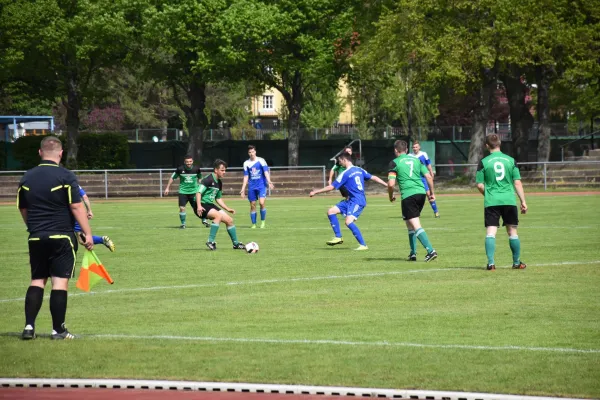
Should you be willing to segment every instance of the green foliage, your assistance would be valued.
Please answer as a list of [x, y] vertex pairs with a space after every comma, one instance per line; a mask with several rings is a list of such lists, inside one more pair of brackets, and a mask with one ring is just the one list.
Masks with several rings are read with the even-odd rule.
[[[40, 161], [39, 150], [41, 141], [47, 136], [55, 136], [53, 135], [32, 135], [28, 136], [22, 136], [15, 141], [13, 147], [13, 157], [22, 164], [22, 169], [29, 169], [38, 165]], [[63, 151], [62, 161], [66, 161], [66, 151]], [[65, 149], [65, 141], [63, 137], [59, 137], [63, 143], [63, 149]]]
[[321, 128], [330, 127], [338, 120], [344, 105], [344, 100], [339, 97], [339, 90], [326, 87], [321, 88], [313, 88], [308, 94], [301, 117], [302, 125], [307, 128]]
[[78, 142], [79, 149], [78, 156], [78, 168], [83, 169], [117, 169], [128, 168], [130, 159], [129, 154], [129, 144], [126, 136], [118, 133], [107, 133], [97, 134], [87, 133], [79, 135]]

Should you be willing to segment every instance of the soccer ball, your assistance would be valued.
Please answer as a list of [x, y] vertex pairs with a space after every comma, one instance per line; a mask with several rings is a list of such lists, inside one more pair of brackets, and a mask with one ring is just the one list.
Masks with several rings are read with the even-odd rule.
[[259, 251], [259, 247], [257, 243], [255, 242], [250, 242], [245, 245], [245, 250], [246, 248], [247, 253], [251, 254], [256, 253]]

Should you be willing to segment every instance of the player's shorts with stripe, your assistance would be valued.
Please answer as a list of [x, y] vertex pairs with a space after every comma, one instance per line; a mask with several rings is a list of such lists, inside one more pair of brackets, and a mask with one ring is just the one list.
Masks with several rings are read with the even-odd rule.
[[347, 216], [351, 216], [357, 219], [365, 208], [365, 206], [360, 205], [350, 201], [343, 200], [335, 205], [340, 211], [342, 215]]
[[249, 188], [248, 191], [248, 200], [251, 201], [255, 201], [259, 199], [260, 198], [266, 198], [267, 196], [267, 190], [266, 186], [261, 188]]
[[196, 215], [203, 219], [209, 218], [208, 217], [208, 212], [211, 210], [221, 211], [221, 210], [217, 205], [210, 203], [201, 203], [201, 205], [204, 210], [201, 214], [196, 213]]
[[187, 205], [188, 201], [190, 205], [195, 208], [196, 200], [196, 195], [194, 194], [185, 194], [179, 193], [178, 198], [179, 203], [179, 207], [184, 207]]
[[425, 203], [426, 195], [424, 194], [416, 194], [406, 198], [401, 201], [402, 216], [403, 220], [408, 220], [419, 217]]
[[28, 240], [31, 272], [31, 279], [45, 279], [50, 277], [67, 278], [72, 278], [76, 259], [76, 253], [78, 244], [73, 232], [69, 233], [40, 233], [31, 235]]
[[500, 217], [503, 221], [503, 226], [512, 225], [517, 227], [519, 222], [518, 215], [518, 210], [516, 206], [510, 205], [500, 205], [496, 206], [490, 206], [484, 208], [484, 215], [485, 227], [492, 226], [500, 227]]
[[426, 178], [423, 176], [421, 176], [421, 179], [426, 191], [429, 191], [430, 189], [427, 182]]

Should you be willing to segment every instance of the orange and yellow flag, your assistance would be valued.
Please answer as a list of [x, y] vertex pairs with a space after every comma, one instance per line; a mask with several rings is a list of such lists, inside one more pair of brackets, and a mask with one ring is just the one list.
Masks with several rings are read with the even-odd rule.
[[93, 286], [103, 279], [107, 281], [109, 284], [113, 284], [114, 282], [105, 268], [94, 252], [95, 251], [85, 250], [83, 257], [79, 278], [76, 283], [76, 287], [84, 291], [89, 292]]

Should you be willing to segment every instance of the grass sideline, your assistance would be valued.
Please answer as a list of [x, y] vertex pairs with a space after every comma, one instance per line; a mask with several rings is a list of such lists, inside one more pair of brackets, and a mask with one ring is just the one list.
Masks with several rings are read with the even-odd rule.
[[[219, 231], [217, 252], [204, 251], [208, 232], [190, 212], [187, 230], [178, 230], [177, 200], [95, 201], [94, 234], [111, 236], [118, 247], [115, 254], [98, 245], [97, 253], [116, 281], [114, 287], [99, 283], [94, 294], [83, 294], [72, 286], [67, 320], [70, 330], [85, 337], [69, 343], [56, 343], [44, 338], [22, 343], [15, 335], [23, 328], [23, 300], [29, 278], [26, 233], [15, 205], [0, 206], [0, 232], [3, 239], [0, 261], [5, 275], [0, 284], [0, 377], [18, 377], [162, 379], [400, 388], [600, 398], [600, 245], [600, 195], [529, 196], [530, 213], [522, 217], [520, 234], [526, 271], [501, 268], [494, 272], [485, 271], [482, 197], [440, 197], [438, 203], [443, 218], [435, 220], [427, 204], [421, 221], [441, 257], [432, 263], [424, 264], [421, 248], [418, 263], [403, 262], [409, 250], [398, 206], [378, 196], [372, 198], [358, 223], [371, 250], [357, 254], [351, 250], [357, 243], [344, 226], [344, 245], [330, 248], [323, 244], [332, 234], [324, 212], [336, 197], [268, 200], [267, 230], [250, 230], [247, 201], [226, 199], [238, 212], [236, 219], [240, 240], [258, 242], [262, 250], [255, 256], [232, 250], [225, 229]], [[496, 264], [507, 267], [511, 262], [506, 234], [498, 234]], [[37, 332], [48, 334], [51, 328], [47, 298], [37, 321]]]

